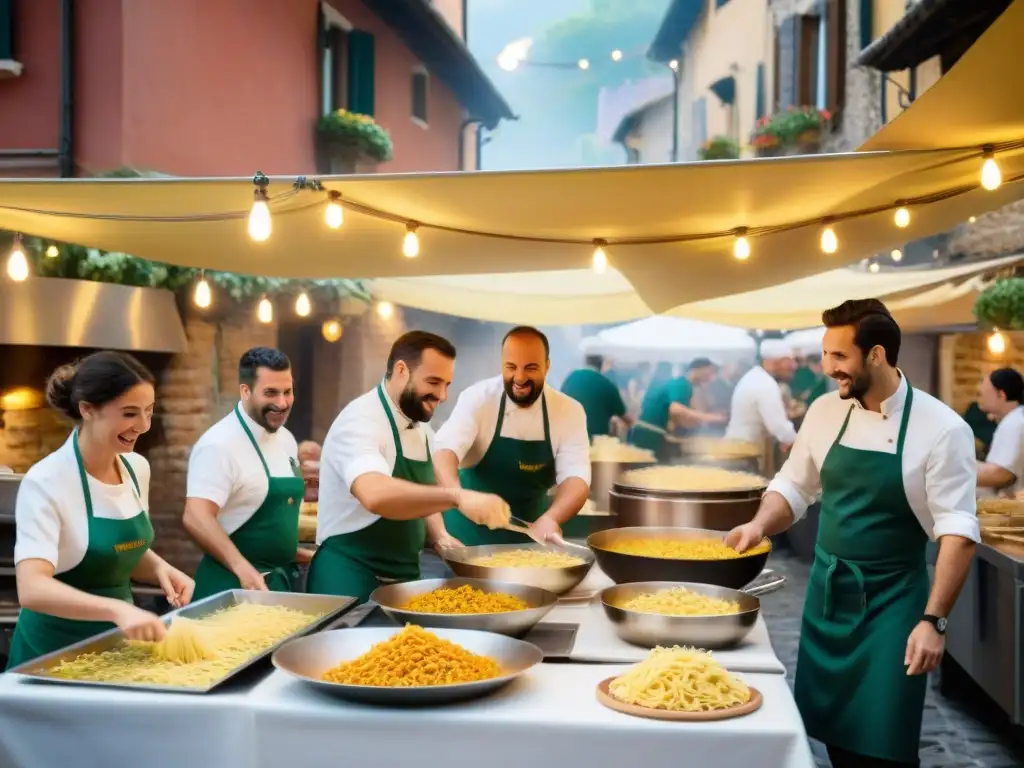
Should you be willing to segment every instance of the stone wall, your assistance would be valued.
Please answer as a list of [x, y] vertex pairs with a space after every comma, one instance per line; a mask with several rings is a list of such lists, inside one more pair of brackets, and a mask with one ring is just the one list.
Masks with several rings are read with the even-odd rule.
[[[70, 421], [59, 416], [46, 406], [20, 410], [7, 410], [3, 412], [3, 425], [0, 429], [0, 466], [6, 466], [18, 473], [24, 473], [35, 463], [61, 446], [67, 438], [73, 426]], [[42, 392], [36, 392], [37, 398], [42, 399]]]
[[940, 355], [940, 368], [941, 398], [962, 415], [972, 401], [977, 400], [979, 384], [984, 376], [999, 368], [1008, 367], [1024, 370], [1024, 332], [1004, 334], [1006, 341], [1006, 349], [1002, 354], [996, 355], [989, 351], [987, 344], [989, 334], [981, 332], [951, 334], [943, 337]]

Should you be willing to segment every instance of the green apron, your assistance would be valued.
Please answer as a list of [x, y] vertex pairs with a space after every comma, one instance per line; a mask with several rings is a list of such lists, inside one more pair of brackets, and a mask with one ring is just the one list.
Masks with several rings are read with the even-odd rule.
[[[154, 531], [148, 516], [142, 508], [140, 487], [131, 466], [123, 456], [119, 457], [129, 475], [140, 511], [138, 515], [128, 519], [114, 519], [95, 517], [87, 477], [78, 444], [77, 429], [72, 438], [84, 498], [88, 529], [87, 549], [82, 561], [70, 570], [53, 576], [59, 581], [91, 595], [120, 599], [132, 604], [131, 575], [153, 541]], [[38, 657], [61, 649], [114, 628], [114, 624], [102, 621], [85, 621], [61, 618], [21, 608], [9, 654], [8, 669]]]
[[[329, 537], [320, 545], [311, 562], [306, 585], [309, 593], [356, 597], [361, 602], [365, 602], [376, 588], [382, 584], [417, 580], [420, 575], [420, 555], [425, 545], [426, 529], [424, 519], [397, 520], [381, 517], [361, 530]], [[404, 456], [399, 431], [382, 389], [378, 384], [378, 396], [389, 421], [395, 445], [396, 457], [392, 477], [423, 485], [434, 485], [434, 476], [428, 441], [426, 461], [415, 461]]]
[[914, 391], [909, 382], [895, 454], [853, 449], [840, 444], [852, 414], [852, 406], [821, 468], [822, 503], [814, 559], [804, 608], [794, 694], [809, 736], [835, 747], [874, 758], [911, 763], [917, 762], [927, 675], [907, 676], [904, 661], [908, 637], [922, 618], [929, 595], [929, 580], [925, 557], [927, 537], [908, 502], [903, 483], [902, 457]]
[[[548, 491], [556, 484], [555, 458], [550, 438], [550, 428], [545, 395], [541, 397], [544, 437], [540, 440], [520, 440], [501, 436], [506, 406], [507, 395], [502, 393], [494, 435], [488, 449], [477, 465], [460, 471], [460, 480], [463, 488], [480, 492], [496, 494], [509, 504], [512, 515], [526, 522], [534, 522], [543, 515], [549, 505]], [[454, 508], [443, 513], [447, 532], [467, 546], [497, 544], [520, 544], [529, 541], [523, 534], [502, 529], [494, 530], [474, 523]]]
[[[229, 536], [241, 555], [259, 572], [265, 574], [264, 581], [270, 591], [290, 591], [292, 586], [292, 571], [298, 548], [298, 524], [300, 504], [305, 492], [305, 484], [298, 470], [297, 462], [292, 460], [293, 476], [273, 477], [258, 444], [236, 405], [235, 414], [260, 460], [268, 478], [268, 490], [264, 501], [248, 520]], [[200, 562], [195, 575], [195, 587], [193, 602], [223, 591], [242, 588], [239, 579], [211, 555], [205, 554]]]

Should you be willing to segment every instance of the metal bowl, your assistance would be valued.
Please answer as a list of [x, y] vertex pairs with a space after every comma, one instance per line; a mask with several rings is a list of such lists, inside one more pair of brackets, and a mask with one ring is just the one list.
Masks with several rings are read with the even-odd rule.
[[342, 698], [371, 704], [394, 705], [425, 705], [451, 703], [484, 696], [506, 685], [542, 661], [544, 653], [535, 645], [502, 635], [471, 630], [449, 629], [430, 630], [439, 638], [453, 642], [473, 653], [494, 659], [504, 672], [500, 677], [481, 681], [448, 685], [413, 687], [388, 687], [349, 685], [323, 681], [322, 675], [339, 664], [359, 657], [378, 643], [383, 642], [401, 630], [397, 628], [352, 628], [325, 632], [286, 643], [273, 654], [272, 662], [277, 669], [319, 690]]
[[591, 479], [589, 496], [598, 510], [605, 512], [610, 511], [610, 499], [609, 494], [623, 472], [656, 465], [653, 459], [649, 461], [634, 461], [630, 462], [610, 461], [599, 461], [591, 460]]
[[702, 538], [720, 538], [723, 532], [715, 530], [677, 527], [632, 527], [611, 529], [592, 534], [586, 542], [594, 552], [600, 568], [617, 584], [657, 581], [665, 581], [710, 584], [739, 590], [758, 576], [763, 569], [771, 551], [721, 560], [691, 560], [649, 557], [626, 554], [610, 551], [604, 548], [617, 541], [640, 538], [648, 539], [687, 540]]
[[[660, 581], [616, 585], [601, 592], [602, 605], [618, 636], [627, 642], [647, 648], [678, 645], [710, 649], [729, 647], [740, 643], [753, 628], [759, 614], [760, 602], [758, 598], [742, 591], [707, 584]], [[739, 612], [735, 614], [699, 616], [675, 616], [635, 611], [619, 607], [623, 603], [641, 594], [668, 590], [675, 587], [683, 587], [697, 594], [739, 602]]]
[[[425, 627], [488, 631], [515, 637], [525, 634], [553, 608], [558, 599], [555, 593], [540, 588], [519, 584], [464, 578], [435, 579], [393, 584], [377, 588], [369, 597], [393, 620], [402, 625], [410, 623]], [[507, 612], [476, 614], [449, 614], [417, 612], [401, 608], [412, 598], [441, 588], [456, 588], [465, 585], [489, 593], [502, 593], [515, 596], [527, 603], [528, 609]]]
[[484, 545], [447, 549], [442, 551], [442, 558], [457, 576], [488, 581], [497, 581], [531, 586], [560, 595], [576, 587], [587, 575], [595, 562], [594, 553], [582, 547], [570, 546], [568, 552], [585, 560], [581, 565], [552, 568], [538, 568], [490, 567], [471, 564], [469, 560], [498, 553], [526, 549], [557, 552], [567, 551], [557, 547], [531, 543], [521, 544]]

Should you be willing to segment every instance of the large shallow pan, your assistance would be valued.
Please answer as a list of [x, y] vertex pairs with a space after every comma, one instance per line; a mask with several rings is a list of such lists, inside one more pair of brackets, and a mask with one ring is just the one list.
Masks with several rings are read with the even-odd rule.
[[446, 549], [442, 550], [441, 555], [445, 562], [457, 576], [481, 580], [506, 582], [537, 587], [559, 595], [571, 590], [584, 580], [595, 562], [595, 554], [582, 547], [570, 545], [568, 551], [584, 560], [584, 564], [554, 568], [489, 567], [471, 564], [470, 560], [498, 553], [526, 549], [559, 552], [567, 551], [559, 547], [543, 545], [532, 542], [521, 544], [484, 545]]
[[647, 557], [614, 552], [604, 548], [615, 542], [627, 539], [649, 539], [684, 540], [722, 537], [724, 532], [708, 529], [661, 527], [634, 527], [611, 529], [592, 534], [586, 542], [593, 551], [600, 568], [617, 584], [656, 581], [667, 581], [710, 584], [739, 590], [756, 578], [764, 568], [770, 552], [722, 560], [690, 560]]
[[[648, 648], [677, 645], [711, 649], [724, 648], [738, 644], [750, 633], [758, 618], [760, 606], [759, 596], [781, 588], [785, 581], [785, 577], [776, 577], [771, 581], [743, 590], [736, 590], [705, 584], [658, 581], [622, 584], [604, 589], [601, 594], [602, 605], [618, 636], [629, 643]], [[735, 614], [700, 616], [674, 616], [630, 610], [620, 607], [625, 602], [641, 594], [665, 591], [675, 587], [682, 587], [699, 594], [739, 602], [739, 612]]]
[[443, 629], [429, 630], [442, 639], [453, 642], [473, 653], [491, 658], [498, 662], [504, 674], [495, 679], [459, 684], [417, 687], [382, 687], [339, 684], [322, 680], [322, 675], [343, 662], [357, 658], [401, 630], [397, 628], [353, 628], [329, 631], [288, 642], [273, 653], [272, 661], [276, 668], [308, 685], [339, 697], [370, 704], [393, 705], [423, 705], [449, 703], [484, 696], [506, 685], [542, 661], [544, 653], [536, 645], [498, 634], [469, 630]]
[[[558, 599], [556, 593], [529, 585], [464, 578], [448, 579], [433, 579], [388, 585], [377, 588], [369, 597], [392, 619], [402, 625], [410, 623], [429, 628], [445, 628], [488, 631], [515, 637], [525, 634], [553, 608]], [[488, 593], [502, 593], [518, 597], [529, 606], [526, 610], [480, 614], [449, 614], [416, 612], [402, 608], [411, 598], [442, 588], [457, 588], [466, 585]]]

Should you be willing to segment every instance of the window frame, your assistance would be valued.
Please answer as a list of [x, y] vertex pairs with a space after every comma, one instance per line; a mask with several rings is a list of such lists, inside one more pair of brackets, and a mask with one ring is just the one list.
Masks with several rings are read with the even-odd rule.
[[321, 115], [326, 115], [338, 109], [348, 109], [347, 58], [347, 46], [345, 54], [345, 80], [346, 104], [335, 106], [335, 98], [334, 76], [337, 70], [337, 66], [333, 60], [333, 53], [328, 45], [329, 37], [332, 28], [348, 33], [354, 31], [354, 25], [342, 14], [325, 0], [321, 0], [320, 6], [323, 23], [320, 68], [321, 87], [320, 100]]
[[[429, 129], [429, 99], [431, 79], [429, 70], [422, 65], [417, 65], [412, 68], [410, 75], [410, 95], [411, 99], [410, 110], [411, 121], [424, 129]], [[418, 80], [423, 83], [422, 106], [422, 115], [416, 114], [417, 100], [417, 84]]]

